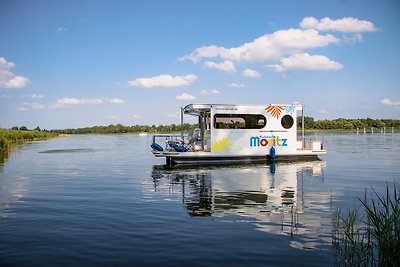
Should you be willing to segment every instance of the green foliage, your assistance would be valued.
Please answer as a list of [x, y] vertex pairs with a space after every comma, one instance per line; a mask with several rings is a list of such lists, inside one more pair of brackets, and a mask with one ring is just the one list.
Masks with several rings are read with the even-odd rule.
[[[88, 127], [75, 129], [51, 130], [54, 132], [64, 134], [105, 134], [128, 133], [140, 133], [144, 132], [149, 133], [166, 133], [177, 132], [181, 131], [181, 125], [177, 125], [173, 124], [169, 125], [158, 125], [160, 126], [151, 125], [153, 126], [143, 125], [126, 126], [119, 124], [115, 125], [99, 126]], [[189, 124], [184, 124], [182, 129], [186, 132], [192, 128], [196, 125]]]
[[[389, 128], [394, 127], [397, 129], [400, 128], [400, 120], [396, 119], [373, 119], [369, 118], [365, 119], [346, 119], [342, 118], [331, 120], [323, 120], [315, 121], [314, 118], [306, 116], [304, 120], [304, 125], [305, 129], [310, 130], [314, 129], [319, 130], [334, 130], [338, 129], [343, 130], [354, 130], [358, 128], [361, 129], [366, 128], [370, 129], [372, 127], [378, 128], [385, 127]], [[301, 128], [302, 121], [300, 116], [298, 119], [298, 128]]]
[[15, 130], [13, 126], [13, 129], [4, 129], [0, 128], [0, 159], [6, 157], [12, 145], [16, 143], [27, 141], [31, 141], [47, 139], [53, 137], [57, 136], [57, 134], [48, 132], [38, 131], [30, 131], [25, 127], [19, 127], [23, 130]]
[[386, 191], [386, 196], [383, 197], [377, 194], [374, 189], [375, 197], [373, 195], [368, 203], [366, 196], [364, 200], [360, 200], [365, 212], [364, 216], [360, 215], [360, 209], [352, 209], [345, 217], [339, 210], [334, 214], [333, 223], [333, 231], [332, 242], [335, 249], [339, 265], [352, 266], [397, 266], [400, 261], [400, 191], [394, 183], [393, 193], [390, 192], [388, 185]]

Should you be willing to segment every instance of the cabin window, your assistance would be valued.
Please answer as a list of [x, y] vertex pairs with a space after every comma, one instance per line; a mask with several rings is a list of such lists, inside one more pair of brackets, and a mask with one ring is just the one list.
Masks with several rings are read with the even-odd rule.
[[267, 122], [265, 117], [261, 114], [214, 114], [214, 128], [219, 129], [260, 129], [264, 128]]
[[288, 129], [289, 129], [293, 126], [294, 122], [294, 120], [292, 116], [290, 115], [284, 115], [281, 120], [281, 124], [283, 128]]

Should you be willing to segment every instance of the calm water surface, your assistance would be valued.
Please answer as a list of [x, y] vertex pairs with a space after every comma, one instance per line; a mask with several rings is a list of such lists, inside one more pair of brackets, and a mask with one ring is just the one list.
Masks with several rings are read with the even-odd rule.
[[390, 187], [400, 178], [400, 134], [373, 135], [339, 134], [325, 134], [311, 137], [322, 138], [329, 152], [321, 161], [256, 165], [165, 169], [163, 159], [154, 158], [150, 152], [151, 136], [143, 137], [132, 135], [96, 135], [74, 136], [24, 144], [17, 148], [0, 167], [0, 266], [252, 266], [329, 266], [336, 262], [331, 246], [331, 217], [334, 210], [359, 204], [357, 197], [363, 198], [365, 190], [373, 187], [378, 192], [385, 192], [387, 181]]

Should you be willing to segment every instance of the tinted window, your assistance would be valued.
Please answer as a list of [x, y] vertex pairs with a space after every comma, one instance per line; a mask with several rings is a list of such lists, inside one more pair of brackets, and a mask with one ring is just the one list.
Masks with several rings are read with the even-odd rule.
[[266, 119], [263, 115], [259, 114], [214, 114], [214, 128], [219, 129], [261, 129], [265, 127], [266, 123]]
[[285, 129], [289, 129], [293, 126], [294, 122], [294, 120], [292, 116], [288, 115], [284, 115], [281, 120], [281, 124]]

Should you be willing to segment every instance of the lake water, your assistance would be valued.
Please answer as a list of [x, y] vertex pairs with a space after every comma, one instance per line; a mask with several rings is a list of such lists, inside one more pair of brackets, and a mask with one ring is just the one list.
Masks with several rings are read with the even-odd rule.
[[25, 266], [274, 266], [328, 266], [336, 263], [331, 244], [331, 215], [338, 207], [345, 209], [360, 204], [357, 197], [364, 198], [364, 192], [372, 187], [379, 193], [385, 192], [387, 181], [390, 188], [400, 177], [400, 134], [318, 134], [310, 137], [322, 138], [329, 153], [320, 161], [253, 165], [166, 169], [163, 159], [153, 157], [150, 151], [151, 136], [123, 135], [95, 135], [73, 136], [23, 144], [16, 148], [0, 167], [0, 266]]

